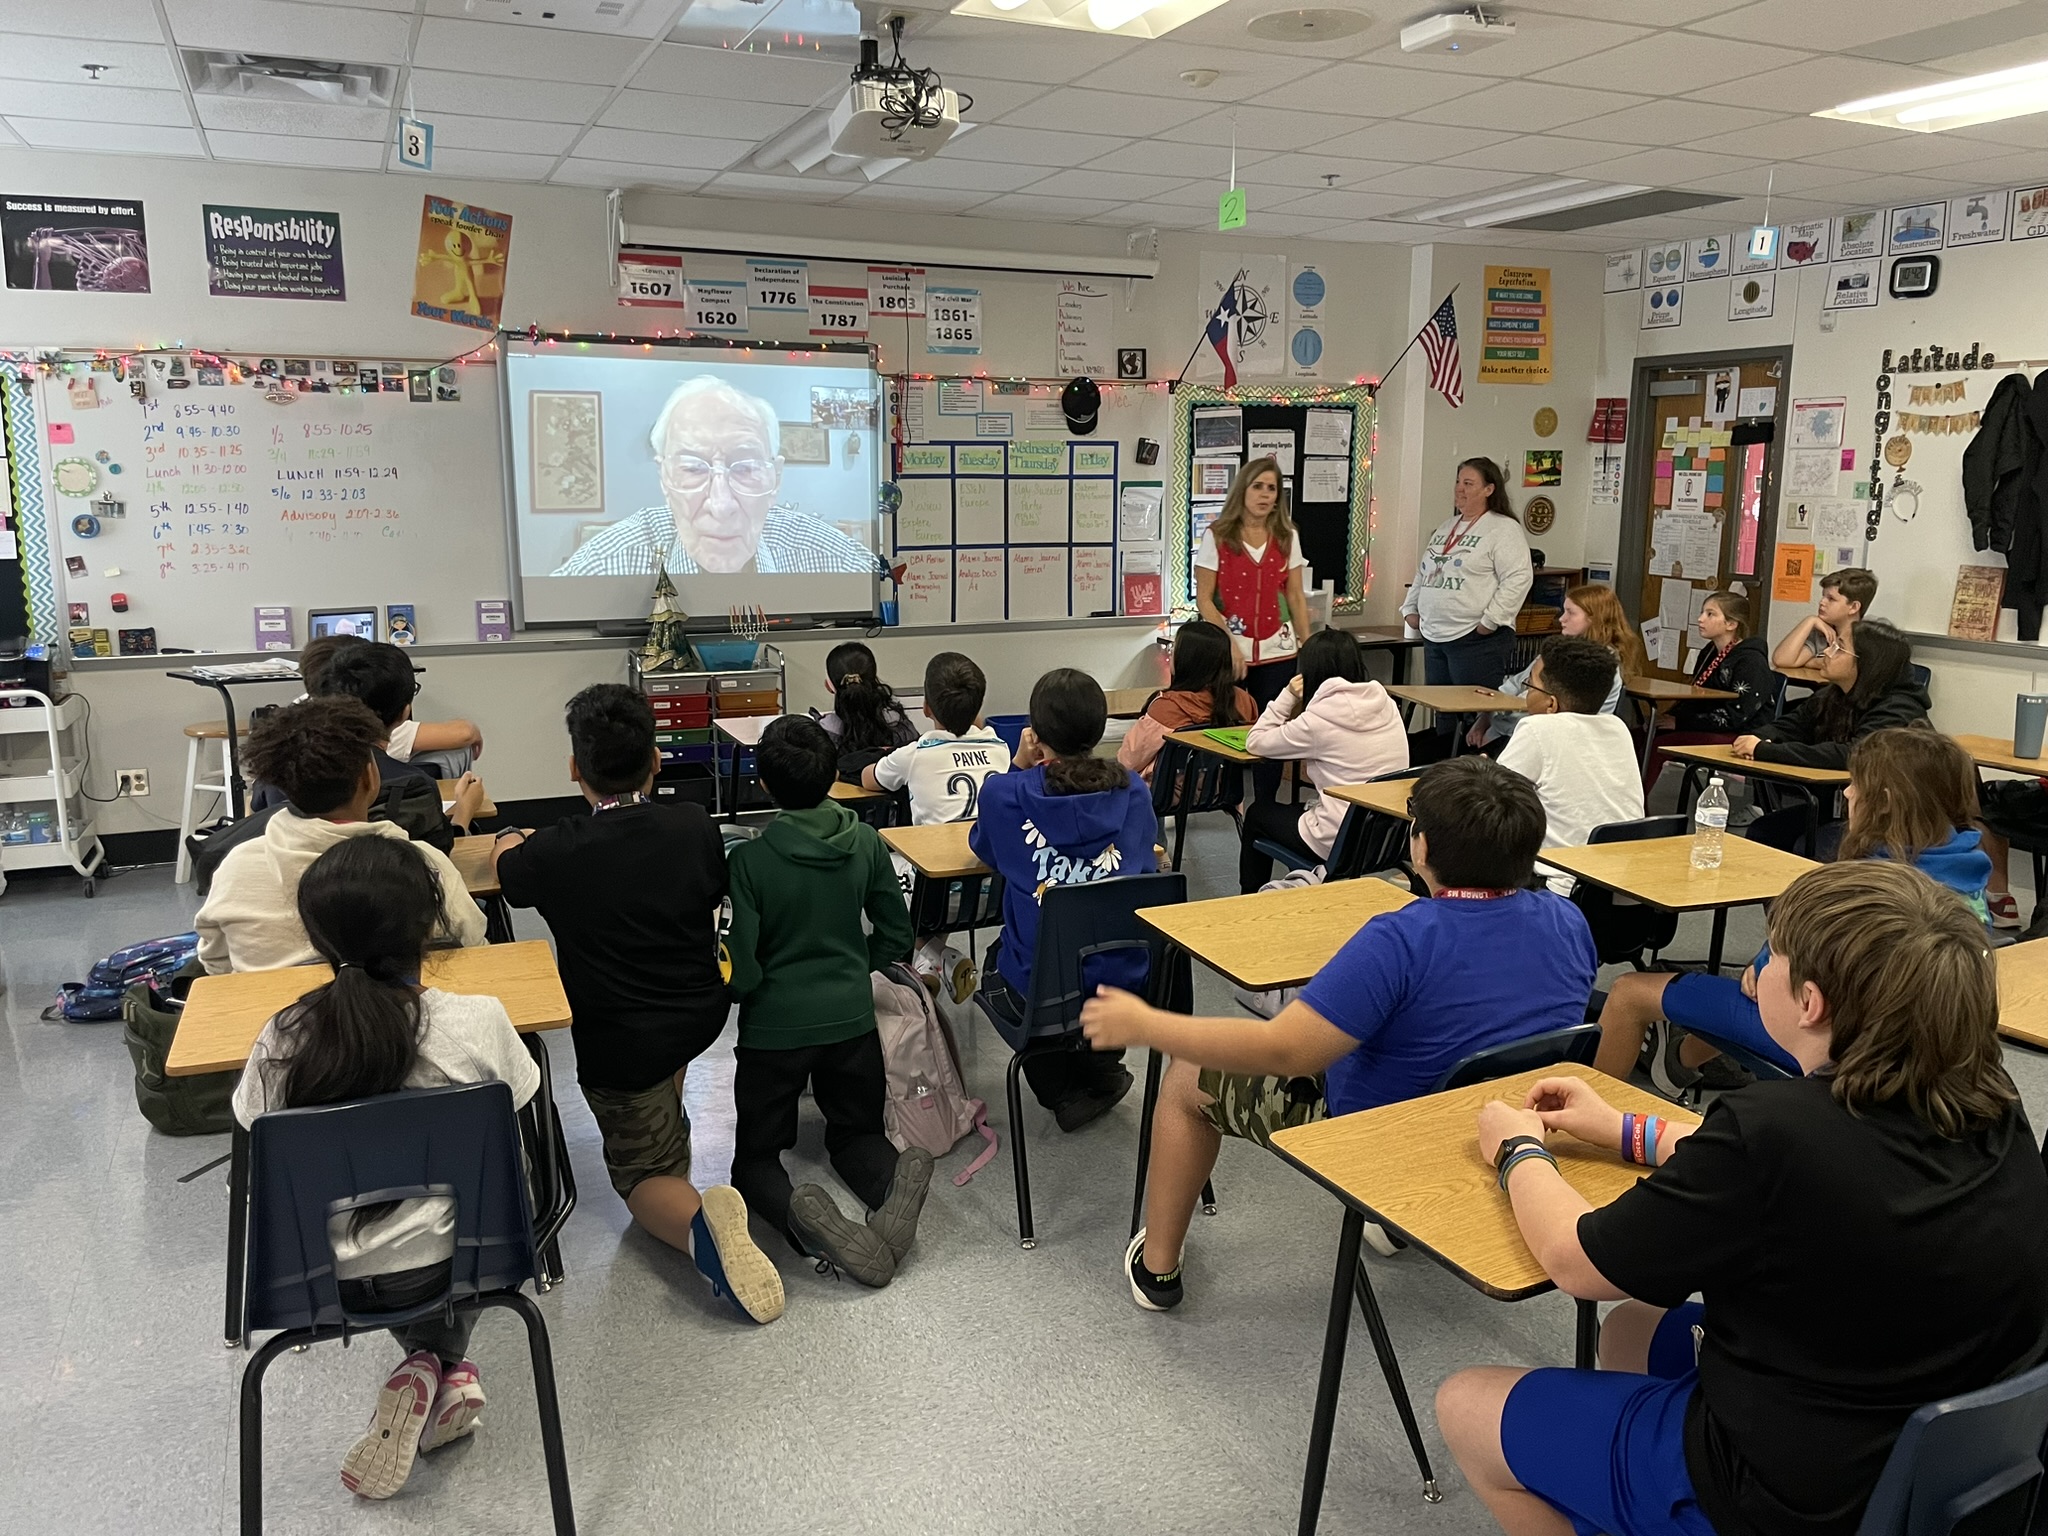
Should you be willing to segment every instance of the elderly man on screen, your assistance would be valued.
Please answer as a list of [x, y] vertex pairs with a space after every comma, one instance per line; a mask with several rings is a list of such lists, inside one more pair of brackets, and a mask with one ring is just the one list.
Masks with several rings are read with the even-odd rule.
[[674, 574], [874, 572], [878, 561], [871, 551], [820, 519], [777, 501], [783, 466], [776, 413], [768, 403], [707, 374], [684, 382], [673, 391], [654, 423], [650, 436], [665, 503], [635, 512], [590, 538], [553, 573], [557, 576], [653, 574], [661, 550]]

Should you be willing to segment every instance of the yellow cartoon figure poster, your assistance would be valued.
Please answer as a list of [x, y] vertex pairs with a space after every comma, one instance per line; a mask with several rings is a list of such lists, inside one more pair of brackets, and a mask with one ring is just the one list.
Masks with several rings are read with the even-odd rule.
[[500, 324], [513, 216], [429, 195], [424, 198], [412, 313], [416, 316], [493, 332]]

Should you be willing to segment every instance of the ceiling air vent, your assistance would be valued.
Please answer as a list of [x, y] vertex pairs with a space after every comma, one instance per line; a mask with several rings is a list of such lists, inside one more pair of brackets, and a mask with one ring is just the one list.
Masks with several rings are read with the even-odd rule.
[[190, 87], [197, 94], [275, 102], [389, 108], [398, 69], [394, 66], [214, 50], [185, 49], [182, 55]]

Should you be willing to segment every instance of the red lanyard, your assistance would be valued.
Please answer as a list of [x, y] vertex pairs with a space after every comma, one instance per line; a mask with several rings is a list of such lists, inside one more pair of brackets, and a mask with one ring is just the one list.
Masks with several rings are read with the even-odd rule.
[[1501, 899], [1514, 895], [1515, 891], [1511, 889], [1445, 887], [1439, 889], [1435, 894], [1438, 899], [1485, 901]]
[[1720, 666], [1734, 648], [1733, 642], [1721, 648], [1715, 653], [1710, 662], [1696, 677], [1694, 686], [1702, 686], [1717, 673]]

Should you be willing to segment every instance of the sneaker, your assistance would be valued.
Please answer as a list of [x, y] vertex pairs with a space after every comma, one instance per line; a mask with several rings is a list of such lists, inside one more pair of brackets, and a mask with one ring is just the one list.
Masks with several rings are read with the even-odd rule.
[[695, 1264], [711, 1283], [714, 1295], [724, 1298], [751, 1321], [765, 1325], [783, 1314], [785, 1299], [781, 1276], [774, 1264], [750, 1237], [746, 1204], [738, 1191], [730, 1186], [714, 1186], [703, 1190], [702, 1207], [692, 1223], [692, 1251]]
[[949, 982], [951, 996], [956, 1005], [965, 1005], [974, 994], [978, 980], [977, 968], [967, 956], [951, 946], [946, 946], [942, 954], [941, 975]]
[[1391, 1236], [1377, 1223], [1368, 1221], [1363, 1224], [1363, 1240], [1373, 1251], [1384, 1257], [1393, 1257], [1406, 1245]]
[[918, 1220], [929, 1190], [934, 1164], [932, 1154], [923, 1148], [909, 1147], [900, 1154], [896, 1171], [883, 1204], [867, 1217], [867, 1227], [881, 1237], [896, 1264], [900, 1266], [915, 1239]]
[[1084, 1093], [1064, 1101], [1053, 1108], [1056, 1120], [1062, 1132], [1073, 1132], [1102, 1117], [1126, 1096], [1135, 1082], [1132, 1073], [1119, 1066], [1117, 1078], [1106, 1088], [1096, 1092]]
[[1684, 1033], [1661, 1019], [1653, 1027], [1654, 1036], [1659, 1043], [1649, 1062], [1649, 1075], [1658, 1092], [1679, 1102], [1697, 1083], [1700, 1074], [1681, 1061], [1680, 1049]]
[[796, 1187], [792, 1194], [789, 1219], [792, 1230], [806, 1250], [821, 1261], [821, 1272], [826, 1266], [848, 1274], [861, 1283], [876, 1289], [888, 1285], [895, 1275], [895, 1258], [880, 1232], [847, 1218], [827, 1191], [814, 1183]]
[[1987, 894], [1986, 900], [1993, 929], [2019, 930], [2022, 926], [2016, 898], [2010, 893]]
[[1726, 1056], [1718, 1054], [1698, 1068], [1694, 1087], [1699, 1091], [1732, 1092], [1756, 1082], [1754, 1074]]
[[940, 993], [943, 983], [943, 979], [937, 970], [924, 968], [921, 963], [914, 962], [912, 970], [927, 992], [936, 1000]]
[[1180, 1265], [1165, 1275], [1154, 1275], [1144, 1266], [1143, 1251], [1146, 1240], [1146, 1230], [1141, 1228], [1131, 1241], [1127, 1249], [1125, 1267], [1134, 1301], [1142, 1308], [1157, 1312], [1169, 1311], [1180, 1303], [1184, 1295]]
[[440, 1384], [439, 1361], [430, 1351], [408, 1355], [383, 1386], [367, 1433], [346, 1453], [340, 1477], [347, 1490], [367, 1499], [385, 1500], [400, 1490], [408, 1478]]
[[424, 1454], [471, 1433], [476, 1428], [486, 1400], [480, 1384], [480, 1372], [473, 1362], [466, 1360], [444, 1369], [429, 1421], [419, 1440], [418, 1450]]

